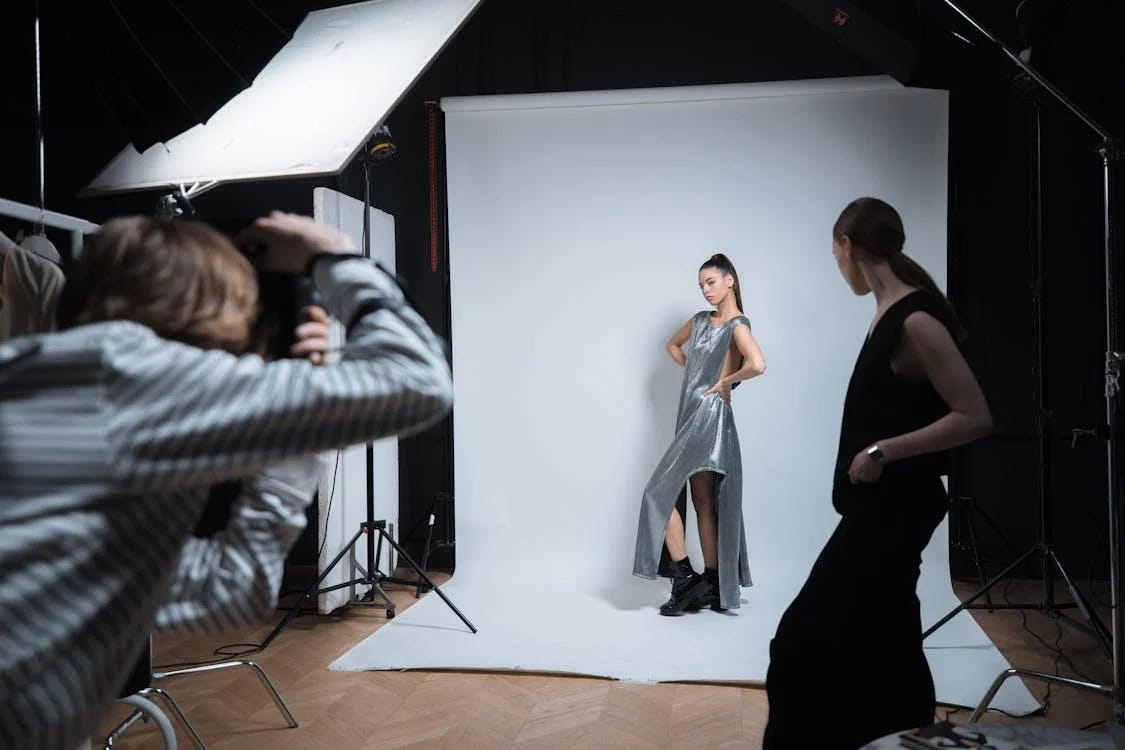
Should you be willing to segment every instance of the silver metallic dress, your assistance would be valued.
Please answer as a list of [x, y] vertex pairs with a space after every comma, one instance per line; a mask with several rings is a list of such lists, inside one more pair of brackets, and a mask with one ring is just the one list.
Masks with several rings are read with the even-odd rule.
[[718, 530], [718, 557], [721, 606], [736, 609], [740, 604], [739, 586], [751, 586], [742, 513], [742, 472], [740, 448], [732, 408], [717, 393], [703, 396], [721, 377], [735, 326], [751, 324], [745, 316], [738, 316], [721, 325], [714, 325], [707, 310], [693, 316], [691, 335], [684, 349], [686, 359], [675, 436], [645, 488], [641, 504], [633, 574], [650, 579], [656, 578], [666, 527], [680, 491], [693, 474], [710, 471], [717, 473], [715, 505]]

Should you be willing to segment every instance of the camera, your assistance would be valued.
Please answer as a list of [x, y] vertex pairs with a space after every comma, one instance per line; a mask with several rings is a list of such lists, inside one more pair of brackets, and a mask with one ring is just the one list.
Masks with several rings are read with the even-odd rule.
[[267, 359], [280, 359], [292, 356], [289, 352], [291, 346], [296, 343], [296, 328], [309, 320], [306, 311], [310, 306], [323, 306], [323, 301], [309, 278], [302, 274], [272, 271], [258, 271], [259, 301], [259, 315], [251, 335], [253, 350]]

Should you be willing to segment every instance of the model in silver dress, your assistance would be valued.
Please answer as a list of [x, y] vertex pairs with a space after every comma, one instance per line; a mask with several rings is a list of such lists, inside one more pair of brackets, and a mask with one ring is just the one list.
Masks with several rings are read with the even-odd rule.
[[[662, 544], [667, 544], [672, 563], [672, 597], [659, 611], [666, 616], [711, 606], [715, 610], [739, 607], [741, 586], [751, 586], [742, 513], [742, 459], [730, 399], [731, 389], [742, 381], [764, 373], [765, 361], [750, 332], [750, 323], [742, 311], [737, 275], [730, 261], [722, 254], [713, 256], [699, 269], [700, 288], [716, 312], [700, 311], [673, 336], [667, 347], [672, 358], [685, 367], [674, 438], [643, 491], [633, 574], [650, 579], [657, 577]], [[704, 560], [704, 574], [694, 572], [685, 550], [683, 518], [674, 510], [678, 496], [686, 484], [690, 484]]]

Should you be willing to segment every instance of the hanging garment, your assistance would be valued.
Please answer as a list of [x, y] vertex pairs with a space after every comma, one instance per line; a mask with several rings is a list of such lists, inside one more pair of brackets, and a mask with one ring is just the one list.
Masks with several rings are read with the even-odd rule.
[[720, 604], [725, 609], [740, 607], [739, 586], [751, 585], [742, 515], [742, 462], [733, 411], [718, 393], [703, 396], [721, 377], [735, 328], [740, 325], [751, 326], [746, 316], [738, 316], [720, 325], [713, 324], [706, 310], [694, 315], [689, 342], [685, 348], [686, 362], [678, 412], [676, 434], [645, 488], [642, 499], [633, 573], [638, 576], [651, 579], [656, 577], [666, 527], [677, 498], [691, 476], [700, 472], [717, 473], [714, 504], [717, 516]]
[[[3, 316], [3, 309], [5, 305], [3, 279], [3, 271], [5, 264], [6, 257], [17, 245], [13, 242], [2, 232], [0, 232], [0, 316]], [[2, 338], [2, 325], [0, 325], [0, 338]]]
[[58, 253], [48, 241], [34, 236], [28, 239], [28, 246], [15, 245], [3, 238], [7, 247], [3, 262], [3, 272], [0, 276], [0, 296], [3, 300], [3, 306], [0, 310], [0, 340], [54, 330], [56, 305], [65, 281]]

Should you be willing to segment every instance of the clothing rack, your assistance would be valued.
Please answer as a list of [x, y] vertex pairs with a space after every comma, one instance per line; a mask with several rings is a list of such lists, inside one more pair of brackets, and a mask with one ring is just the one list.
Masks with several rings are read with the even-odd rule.
[[92, 234], [100, 229], [99, 225], [85, 220], [6, 199], [0, 197], [0, 215], [71, 232], [71, 257], [76, 257], [81, 251], [85, 235]]

